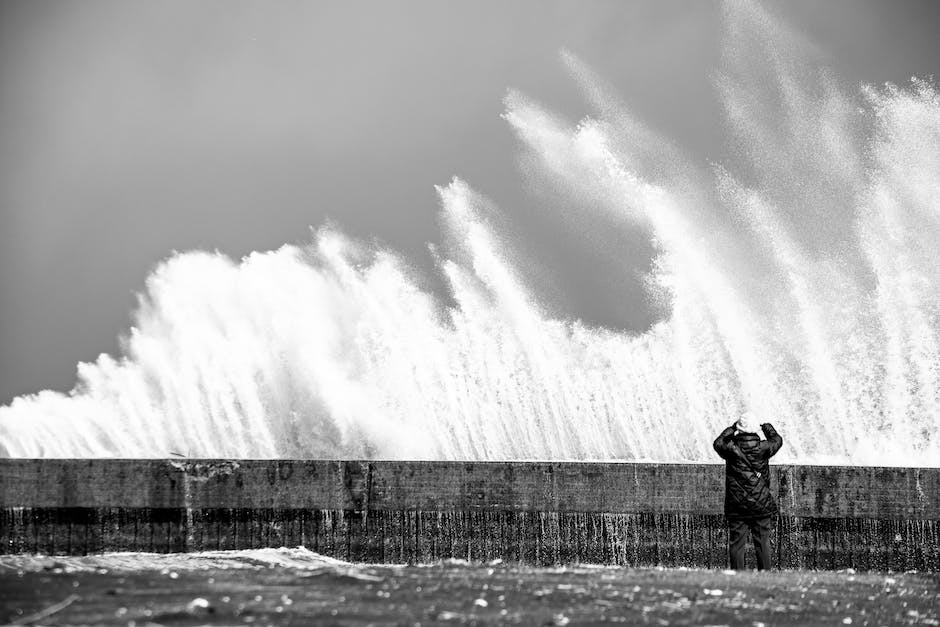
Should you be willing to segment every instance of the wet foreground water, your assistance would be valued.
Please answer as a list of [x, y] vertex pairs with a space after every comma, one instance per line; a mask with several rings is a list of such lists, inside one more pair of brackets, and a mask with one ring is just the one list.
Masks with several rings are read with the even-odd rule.
[[497, 563], [442, 562], [413, 566], [352, 564], [323, 557], [302, 548], [172, 554], [115, 553], [86, 557], [0, 556], [0, 622], [16, 624], [224, 625], [241, 624], [419, 624], [459, 623], [578, 624], [604, 622], [663, 625], [774, 624], [940, 625], [940, 579], [939, 575], [810, 571], [734, 572], [715, 570], [575, 566], [539, 568]]

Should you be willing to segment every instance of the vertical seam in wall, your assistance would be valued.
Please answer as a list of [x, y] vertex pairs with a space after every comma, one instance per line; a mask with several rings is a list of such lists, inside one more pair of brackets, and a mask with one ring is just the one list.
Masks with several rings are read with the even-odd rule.
[[368, 514], [371, 508], [373, 485], [373, 469], [374, 465], [371, 461], [366, 464], [366, 482], [365, 499], [363, 517], [363, 523], [367, 521]]

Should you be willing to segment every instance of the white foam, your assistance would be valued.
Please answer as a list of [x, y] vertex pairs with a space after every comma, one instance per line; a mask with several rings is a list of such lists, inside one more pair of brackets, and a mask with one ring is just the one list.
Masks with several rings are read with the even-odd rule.
[[278, 568], [312, 571], [340, 569], [344, 572], [354, 566], [350, 563], [318, 554], [303, 547], [283, 547], [247, 550], [213, 551], [181, 553], [112, 552], [94, 555], [81, 556], [0, 555], [0, 569], [26, 572], [57, 571], [68, 573], [110, 571], [142, 571], [155, 570], [167, 574], [189, 571]]

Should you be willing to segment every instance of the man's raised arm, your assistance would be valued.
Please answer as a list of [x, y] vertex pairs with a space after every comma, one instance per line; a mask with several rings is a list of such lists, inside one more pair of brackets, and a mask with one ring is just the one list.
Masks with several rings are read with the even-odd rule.
[[782, 438], [770, 423], [766, 423], [761, 425], [763, 432], [766, 437], [766, 442], [765, 457], [769, 458], [776, 454], [782, 446], [783, 442]]
[[734, 432], [734, 425], [733, 425], [726, 428], [714, 441], [713, 446], [715, 450], [723, 459], [728, 460], [735, 456], [737, 447], [734, 443], [732, 439]]

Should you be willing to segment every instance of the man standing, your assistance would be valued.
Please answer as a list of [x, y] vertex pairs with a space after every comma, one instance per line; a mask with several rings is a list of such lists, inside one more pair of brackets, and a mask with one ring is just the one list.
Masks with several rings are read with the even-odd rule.
[[769, 568], [771, 563], [770, 542], [771, 527], [777, 512], [777, 505], [771, 492], [768, 460], [782, 447], [782, 439], [768, 422], [759, 426], [767, 440], [762, 440], [757, 433], [757, 428], [750, 414], [745, 414], [741, 419], [724, 430], [714, 442], [714, 449], [726, 462], [725, 497], [725, 513], [729, 528], [729, 555], [731, 567], [736, 570], [744, 568], [744, 557], [747, 537], [749, 533], [755, 549], [758, 570]]

